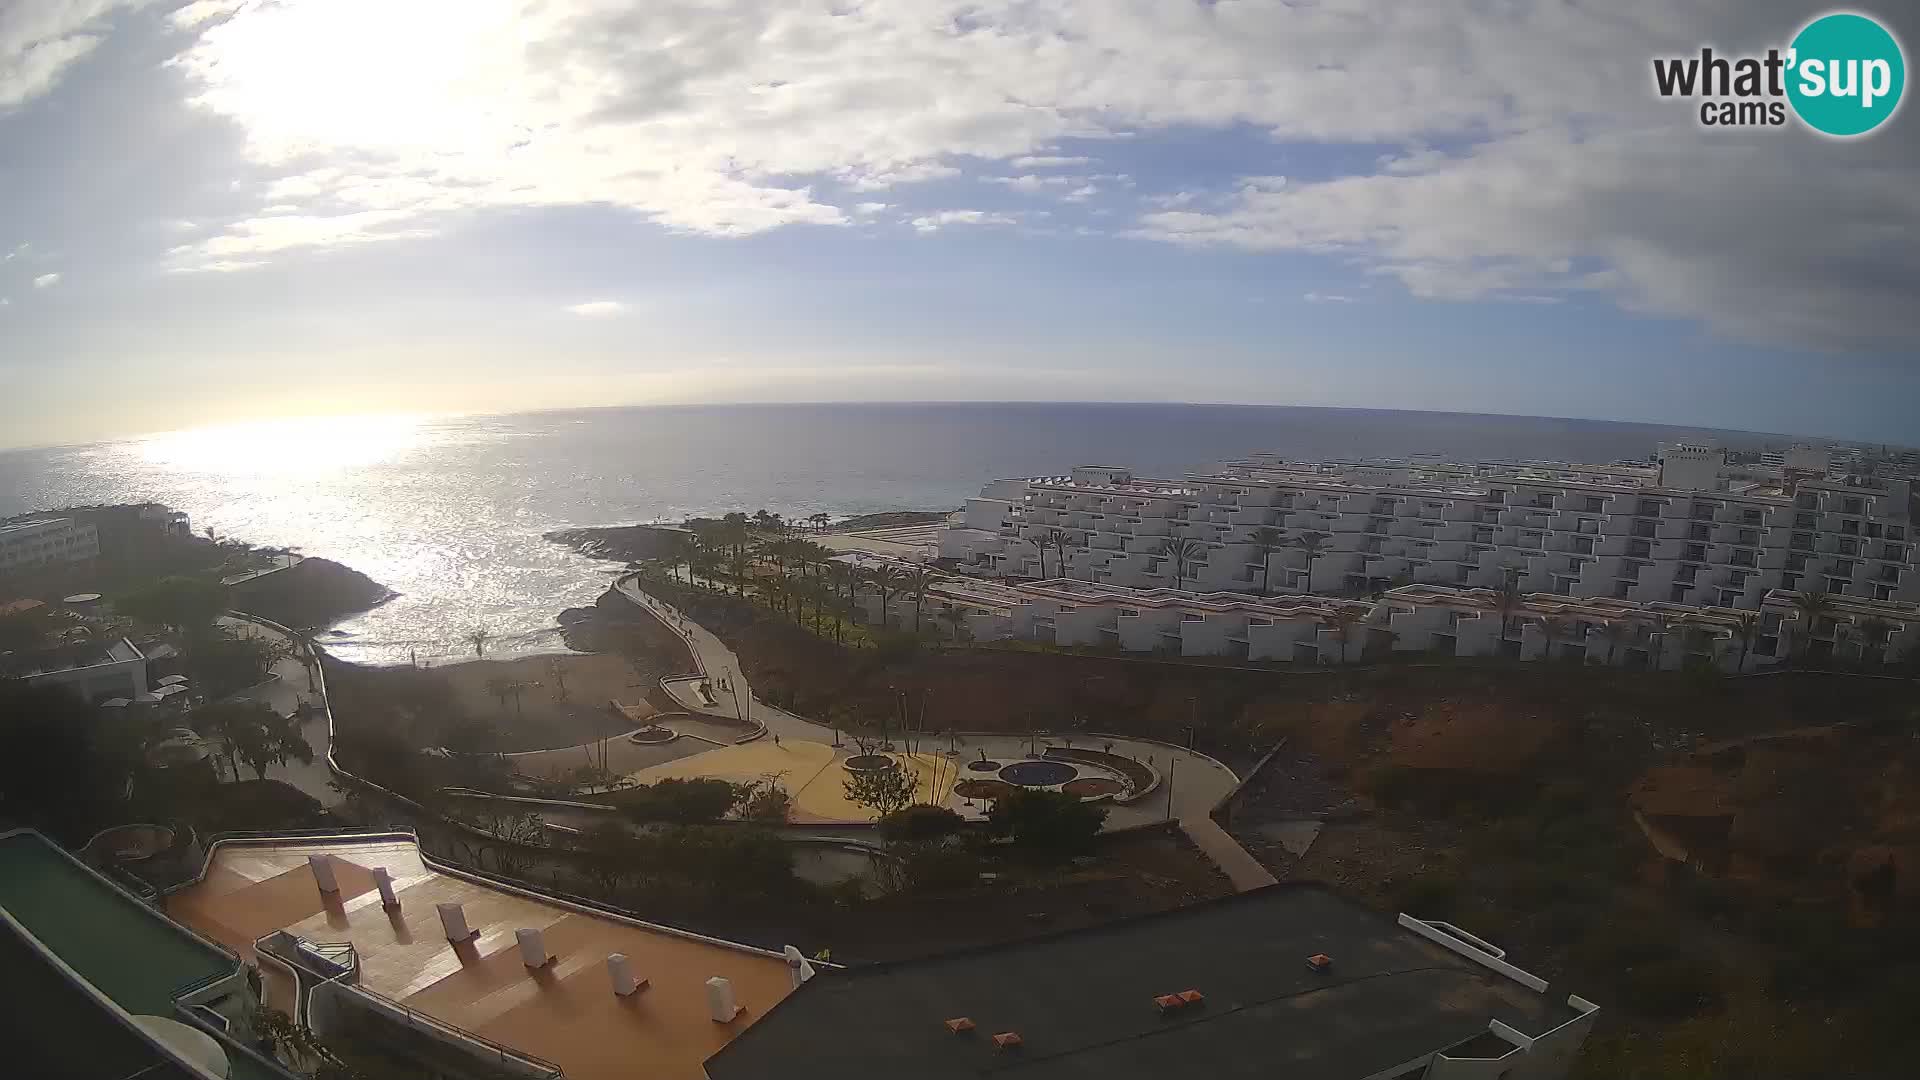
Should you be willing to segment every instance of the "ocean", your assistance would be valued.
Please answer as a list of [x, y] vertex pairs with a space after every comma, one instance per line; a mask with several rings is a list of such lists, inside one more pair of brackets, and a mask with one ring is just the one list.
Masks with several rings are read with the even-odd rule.
[[1567, 419], [1318, 408], [1147, 404], [943, 403], [681, 406], [594, 409], [484, 417], [359, 417], [284, 421], [178, 432], [98, 444], [0, 452], [0, 515], [81, 504], [158, 501], [191, 514], [196, 529], [333, 559], [360, 570], [400, 594], [388, 604], [339, 624], [329, 646], [342, 658], [376, 664], [459, 656], [459, 635], [482, 623], [501, 636], [500, 653], [559, 650], [554, 618], [564, 607], [591, 604], [618, 568], [541, 539], [556, 528], [633, 523], [762, 508], [788, 516], [955, 508], [990, 478], [1061, 473], [1076, 464], [1099, 463], [1167, 476], [1259, 450], [1300, 458], [1440, 454], [1457, 459], [1530, 458], [1593, 461], [1646, 457], [1661, 441], [1709, 437], [1731, 446], [1755, 446], [1785, 436]]

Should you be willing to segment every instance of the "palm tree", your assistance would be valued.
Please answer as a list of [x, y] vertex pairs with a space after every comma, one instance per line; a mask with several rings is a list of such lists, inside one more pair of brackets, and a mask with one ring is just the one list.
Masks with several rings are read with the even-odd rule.
[[888, 604], [891, 596], [901, 583], [903, 575], [897, 568], [883, 564], [869, 574], [869, 584], [880, 593], [881, 602], [879, 622], [883, 628], [890, 626]]
[[1710, 630], [1698, 624], [1690, 624], [1683, 629], [1681, 638], [1683, 651], [1687, 660], [1699, 653], [1709, 653], [1708, 663], [1712, 664], [1711, 651], [1714, 636]]
[[1739, 648], [1736, 672], [1744, 672], [1751, 648], [1758, 634], [1761, 623], [1761, 616], [1759, 612], [1745, 611], [1735, 615], [1735, 637], [1738, 642]]
[[1307, 560], [1306, 577], [1308, 593], [1313, 593], [1312, 569], [1315, 561], [1323, 551], [1329, 536], [1323, 533], [1308, 531], [1295, 538], [1294, 544], [1306, 553]]
[[969, 625], [965, 611], [951, 603], [944, 603], [938, 615], [939, 620], [946, 623], [950, 629], [953, 641], [958, 644], [969, 630]]
[[461, 640], [473, 648], [476, 654], [476, 659], [483, 659], [486, 647], [494, 640], [494, 636], [486, 626], [482, 625], [474, 628], [465, 633]]
[[1539, 619], [1538, 624], [1542, 631], [1545, 641], [1544, 659], [1553, 660], [1553, 649], [1556, 642], [1565, 638], [1569, 631], [1569, 622], [1564, 616], [1550, 615]]
[[1510, 630], [1513, 614], [1523, 606], [1524, 595], [1519, 586], [1519, 571], [1509, 567], [1495, 594], [1495, 605], [1501, 616], [1501, 639], [1505, 641]]
[[1810, 650], [1820, 622], [1832, 612], [1832, 601], [1829, 594], [1809, 591], [1797, 593], [1792, 601], [1797, 626], [1793, 650], [1803, 661]]
[[1665, 613], [1655, 612], [1648, 616], [1647, 625], [1649, 643], [1652, 649], [1651, 664], [1652, 670], [1659, 671], [1661, 667], [1668, 636], [1674, 624], [1673, 618]]
[[671, 577], [675, 569], [682, 563], [688, 563], [688, 584], [692, 583], [691, 561], [699, 549], [699, 543], [695, 536], [689, 533], [675, 536], [668, 545], [667, 558]]
[[935, 583], [940, 580], [940, 576], [931, 572], [924, 567], [917, 567], [903, 576], [902, 588], [912, 596], [914, 607], [913, 632], [917, 635], [920, 630], [921, 611], [929, 588]]
[[817, 532], [824, 533], [830, 520], [830, 515], [823, 512], [816, 512], [807, 518], [808, 522], [814, 526]]
[[1340, 660], [1343, 665], [1347, 661], [1350, 641], [1353, 635], [1353, 628], [1364, 622], [1364, 617], [1348, 609], [1341, 608], [1333, 611], [1328, 617], [1334, 637], [1340, 644]]
[[1163, 540], [1156, 552], [1172, 564], [1176, 580], [1176, 589], [1183, 588], [1187, 573], [1201, 558], [1207, 551], [1206, 544], [1191, 538], [1170, 536]]
[[1284, 539], [1280, 530], [1270, 527], [1261, 527], [1254, 530], [1250, 542], [1254, 549], [1258, 554], [1261, 567], [1261, 582], [1260, 595], [1266, 595], [1269, 590], [1269, 577], [1270, 573], [1269, 560], [1273, 552], [1283, 545]]
[[1613, 666], [1617, 651], [1621, 644], [1632, 641], [1637, 629], [1635, 625], [1624, 620], [1616, 619], [1603, 623], [1601, 629], [1602, 638], [1607, 642], [1606, 665]]
[[1067, 533], [1061, 529], [1056, 527], [1047, 529], [1043, 536], [1042, 546], [1043, 550], [1042, 559], [1042, 568], [1044, 577], [1044, 548], [1049, 546], [1054, 548], [1056, 553], [1056, 576], [1065, 577], [1064, 554], [1068, 539]]
[[1885, 647], [1889, 640], [1889, 635], [1893, 628], [1892, 624], [1880, 618], [1869, 616], [1858, 621], [1855, 626], [1855, 630], [1861, 642], [1861, 658], [1863, 662], [1884, 662], [1886, 654]]

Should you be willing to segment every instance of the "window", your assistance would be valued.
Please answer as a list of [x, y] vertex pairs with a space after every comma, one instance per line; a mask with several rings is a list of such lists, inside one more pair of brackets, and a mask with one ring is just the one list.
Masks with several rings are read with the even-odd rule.
[[1750, 576], [1747, 572], [1734, 571], [1729, 573], [1729, 586], [1737, 588], [1744, 588]]
[[1637, 513], [1640, 516], [1658, 516], [1660, 512], [1660, 504], [1653, 500], [1641, 499], [1638, 504]]
[[1716, 508], [1714, 504], [1695, 504], [1692, 509], [1691, 514], [1693, 520], [1712, 521]]
[[1651, 544], [1644, 540], [1633, 540], [1628, 543], [1628, 555], [1637, 558], [1651, 558]]
[[1645, 520], [1636, 520], [1633, 524], [1632, 535], [1640, 537], [1654, 537], [1656, 533], [1656, 522]]
[[1797, 508], [1806, 509], [1815, 509], [1818, 505], [1818, 498], [1816, 494], [1812, 493], [1802, 493], [1796, 496], [1795, 504]]
[[1576, 536], [1573, 540], [1573, 545], [1572, 550], [1582, 554], [1592, 554], [1594, 549], [1593, 540], [1589, 537], [1584, 537]]
[[1747, 529], [1739, 529], [1736, 534], [1735, 543], [1745, 546], [1757, 546], [1759, 542], [1759, 536], [1757, 530]]
[[1756, 557], [1754, 551], [1743, 549], [1737, 549], [1732, 552], [1730, 561], [1733, 565], [1738, 566], [1752, 567], [1756, 565]]
[[1856, 497], [1850, 497], [1842, 499], [1842, 513], [1851, 515], [1855, 515], [1863, 513], [1864, 500]]
[[1785, 568], [1790, 571], [1802, 571], [1806, 568], [1807, 558], [1804, 554], [1791, 554], [1787, 557]]
[[1860, 542], [1855, 539], [1841, 538], [1836, 543], [1836, 550], [1841, 554], [1851, 556], [1858, 555], [1860, 551]]
[[1597, 534], [1599, 531], [1599, 523], [1597, 519], [1583, 518], [1577, 522], [1577, 532], [1587, 534]]
[[1888, 525], [1886, 528], [1886, 539], [1890, 541], [1899, 541], [1904, 540], [1905, 535], [1905, 531], [1903, 527]]
[[1623, 599], [1629, 599], [1631, 590], [1633, 586], [1631, 582], [1623, 581], [1616, 582], [1613, 594], [1614, 598]]
[[1688, 544], [1682, 557], [1691, 561], [1705, 561], [1706, 557], [1706, 549], [1704, 545], [1696, 544]]
[[1804, 532], [1794, 532], [1790, 538], [1790, 547], [1799, 549], [1812, 550], [1814, 547], [1813, 534]]
[[1812, 513], [1797, 513], [1794, 518], [1794, 527], [1801, 529], [1811, 529], [1816, 527], [1817, 523], [1817, 515]]
[[1880, 558], [1891, 561], [1904, 561], [1906, 557], [1905, 545], [1889, 543], [1884, 546]]
[[1895, 589], [1890, 586], [1875, 586], [1875, 598], [1881, 600], [1892, 600], [1894, 597]]
[[1847, 583], [1844, 579], [1829, 577], [1825, 579], [1825, 591], [1830, 594], [1839, 595], [1845, 595], [1846, 591]]
[[1693, 583], [1696, 579], [1699, 567], [1688, 565], [1683, 565], [1676, 568], [1674, 579], [1677, 582], [1689, 584]]
[[1743, 523], [1750, 524], [1759, 524], [1762, 520], [1762, 511], [1756, 508], [1746, 508], [1741, 511], [1741, 519]]
[[1801, 574], [1787, 573], [1782, 575], [1781, 588], [1788, 590], [1798, 590], [1801, 586]]
[[1733, 607], [1737, 605], [1741, 596], [1740, 592], [1728, 589], [1724, 589], [1720, 591], [1719, 605], [1725, 607]]
[[1617, 573], [1618, 578], [1630, 581], [1637, 581], [1643, 564], [1628, 562], [1622, 562]]
[[1833, 576], [1850, 578], [1854, 574], [1857, 564], [1850, 560], [1836, 560], [1830, 572]]
[[1604, 497], [1587, 496], [1584, 500], [1583, 509], [1588, 512], [1599, 512], [1603, 510], [1604, 506]]
[[1671, 602], [1682, 603], [1686, 602], [1686, 597], [1688, 590], [1686, 586], [1682, 585], [1675, 585], [1671, 588], [1669, 599]]
[[1860, 534], [1860, 521], [1856, 519], [1842, 519], [1840, 527], [1840, 531], [1843, 535], [1856, 536]]
[[1689, 539], [1696, 541], [1708, 541], [1711, 537], [1711, 527], [1703, 524], [1694, 524], [1689, 527]]
[[1782, 614], [1775, 612], [1767, 612], [1762, 615], [1760, 629], [1762, 633], [1773, 634], [1779, 631], [1782, 621]]

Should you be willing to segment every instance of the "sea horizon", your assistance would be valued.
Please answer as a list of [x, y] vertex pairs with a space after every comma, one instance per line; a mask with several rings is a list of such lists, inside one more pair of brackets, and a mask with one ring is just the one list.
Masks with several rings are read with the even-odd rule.
[[376, 663], [457, 658], [461, 633], [483, 623], [497, 634], [503, 656], [561, 649], [555, 618], [564, 608], [591, 604], [620, 565], [588, 558], [544, 539], [545, 532], [763, 509], [789, 517], [953, 509], [993, 478], [1055, 474], [1091, 462], [1134, 468], [1143, 475], [1175, 475], [1259, 451], [1295, 458], [1445, 456], [1463, 460], [1518, 458], [1600, 461], [1647, 458], [1661, 441], [1710, 438], [1737, 449], [1812, 437], [1606, 420], [1335, 407], [1094, 402], [840, 402], [614, 406], [454, 417], [358, 416], [204, 428], [62, 447], [0, 451], [0, 514], [89, 504], [156, 501], [191, 514], [196, 530], [329, 558], [361, 571], [399, 594], [385, 605], [343, 621], [328, 640], [341, 658]]

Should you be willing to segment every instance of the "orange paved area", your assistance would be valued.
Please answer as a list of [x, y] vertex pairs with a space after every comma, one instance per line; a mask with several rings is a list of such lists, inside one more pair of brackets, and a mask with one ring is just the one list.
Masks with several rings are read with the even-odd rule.
[[[777, 745], [767, 738], [753, 742], [720, 748], [631, 773], [636, 782], [650, 784], [666, 778], [712, 778], [744, 783], [770, 776], [776, 777], [793, 798], [793, 823], [836, 823], [872, 821], [874, 813], [845, 799], [844, 782], [848, 774], [842, 764], [849, 748], [838, 750], [820, 742], [790, 740]], [[911, 755], [895, 754], [896, 759], [909, 760], [917, 781], [915, 801], [944, 805], [951, 799], [957, 764], [944, 756], [926, 753]]]
[[[789, 970], [779, 958], [639, 927], [428, 869], [410, 842], [373, 842], [362, 844], [286, 844], [223, 847], [204, 881], [167, 899], [168, 914], [251, 957], [252, 941], [279, 928], [314, 942], [352, 942], [361, 960], [360, 985], [458, 1027], [557, 1064], [571, 1080], [641, 1076], [702, 1078], [702, 1062], [789, 993]], [[704, 982], [716, 974], [730, 979], [743, 1012], [731, 1024], [717, 1024], [708, 1016]], [[649, 986], [626, 1000], [611, 993], [604, 957], [623, 952]], [[459, 901], [478, 938], [457, 948], [445, 941], [435, 904]], [[514, 933], [518, 928], [540, 928], [555, 962], [537, 972], [522, 965]], [[322, 898], [305, 863], [311, 853], [330, 853], [336, 859], [339, 898]], [[369, 871], [384, 865], [393, 877], [401, 908], [389, 914], [381, 906]]]

